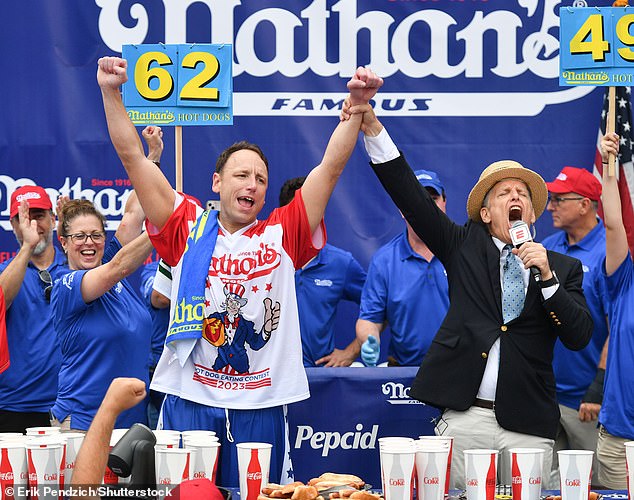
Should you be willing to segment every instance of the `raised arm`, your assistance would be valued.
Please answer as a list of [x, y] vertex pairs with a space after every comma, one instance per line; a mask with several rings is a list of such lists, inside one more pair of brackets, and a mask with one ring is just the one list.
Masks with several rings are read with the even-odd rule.
[[151, 223], [161, 229], [173, 211], [175, 195], [168, 181], [159, 168], [149, 159], [145, 156], [137, 131], [129, 118], [122, 101], [119, 89], [121, 85], [127, 81], [127, 62], [123, 59], [115, 57], [105, 57], [98, 60], [97, 80], [101, 89], [103, 101], [110, 137], [120, 159], [138, 195], [142, 207]]
[[143, 400], [145, 396], [145, 384], [141, 380], [133, 378], [114, 378], [92, 422], [79, 451], [76, 461], [71, 484], [76, 485], [98, 485], [102, 482], [108, 458], [111, 435], [117, 418], [121, 412], [134, 406]]
[[17, 254], [0, 275], [0, 286], [3, 291], [5, 299], [5, 310], [8, 310], [12, 302], [19, 291], [22, 285], [28, 264], [35, 248], [39, 241], [39, 237], [36, 220], [31, 221], [29, 215], [29, 209], [26, 200], [20, 203], [18, 214], [18, 223], [21, 229], [22, 241], [20, 248]]
[[[606, 232], [606, 272], [609, 276], [614, 273], [628, 255], [628, 245], [626, 233], [622, 217], [620, 196], [616, 176], [608, 176], [608, 170], [607, 165], [604, 165], [603, 172], [603, 179], [602, 201], [604, 213], [604, 221]], [[619, 146], [619, 135], [612, 133], [605, 136], [601, 139], [601, 152], [604, 164], [608, 162], [609, 152], [618, 156]]]
[[132, 274], [145, 261], [152, 251], [152, 245], [146, 232], [144, 232], [129, 243], [122, 247], [110, 261], [86, 272], [81, 283], [82, 298], [87, 303], [91, 302], [104, 294], [112, 288], [116, 283]]
[[143, 230], [143, 225], [145, 218], [145, 214], [135, 191], [132, 191], [126, 201], [124, 212], [119, 226], [115, 233], [115, 237], [118, 239], [123, 247], [141, 234]]
[[[323, 217], [326, 206], [338, 179], [354, 148], [360, 128], [362, 118], [359, 114], [346, 121], [340, 122], [331, 136], [321, 163], [312, 170], [307, 177], [302, 188], [302, 194], [312, 232], [316, 230]], [[359, 68], [353, 77], [348, 83], [352, 100], [355, 104], [369, 106], [368, 102], [376, 93], [383, 81], [369, 69]]]

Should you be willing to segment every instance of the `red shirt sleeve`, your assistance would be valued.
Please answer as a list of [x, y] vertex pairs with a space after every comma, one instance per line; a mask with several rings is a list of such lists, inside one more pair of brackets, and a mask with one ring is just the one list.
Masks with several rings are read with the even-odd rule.
[[176, 208], [162, 229], [158, 230], [157, 228], [146, 221], [146, 228], [151, 241], [159, 256], [170, 266], [175, 266], [179, 261], [184, 251], [185, 245], [192, 225], [202, 210], [199, 206], [187, 199], [183, 198], [181, 202]]

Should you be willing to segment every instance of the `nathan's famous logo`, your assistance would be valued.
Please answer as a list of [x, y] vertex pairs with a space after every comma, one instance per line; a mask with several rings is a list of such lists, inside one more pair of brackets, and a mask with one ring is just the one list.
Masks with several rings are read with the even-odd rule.
[[[107, 229], [111, 230], [117, 228], [123, 215], [126, 202], [132, 190], [126, 186], [115, 186], [121, 188], [108, 187], [101, 189], [90, 189], [83, 186], [84, 181], [80, 176], [73, 180], [67, 176], [60, 187], [53, 187], [43, 186], [50, 197], [54, 206], [58, 196], [68, 196], [72, 199], [86, 199], [94, 203], [95, 207], [108, 219]], [[7, 175], [0, 175], [0, 222], [0, 227], [11, 232], [11, 227], [9, 219], [11, 194], [20, 187], [26, 185], [36, 185], [35, 180], [25, 177], [16, 179]]]
[[[255, 116], [322, 116], [338, 114], [347, 92], [327, 89], [319, 80], [330, 77], [347, 78], [368, 59], [376, 73], [387, 79], [395, 74], [399, 79], [399, 93], [380, 92], [373, 105], [389, 116], [509, 116], [509, 109], [499, 105], [501, 96], [516, 95], [522, 91], [516, 81], [528, 88], [514, 103], [512, 116], [536, 116], [547, 106], [577, 100], [593, 90], [588, 87], [550, 91], [534, 91], [559, 76], [558, 6], [562, 0], [520, 0], [464, 5], [460, 10], [450, 3], [421, 4], [417, 10], [393, 2], [373, 3], [356, 0], [288, 2], [280, 0], [263, 9], [257, 2], [241, 2], [237, 0], [190, 0], [154, 2], [151, 6], [117, 0], [94, 0], [100, 9], [98, 26], [103, 42], [113, 50], [121, 53], [122, 45], [163, 42], [170, 44], [181, 43], [193, 28], [187, 14], [190, 6], [207, 9], [211, 20], [210, 38], [199, 43], [233, 44], [233, 76], [247, 75], [260, 80], [259, 93], [234, 92], [234, 103], [238, 116], [242, 109]], [[274, 31], [264, 52], [258, 50], [256, 34], [263, 25]], [[305, 92], [288, 92], [283, 79], [303, 79], [309, 86]], [[481, 92], [482, 81], [495, 81], [496, 88], [513, 89], [505, 92]], [[419, 79], [431, 76], [441, 81], [430, 80], [422, 92]], [[443, 80], [460, 79], [449, 93]], [[136, 22], [132, 27], [126, 22], [133, 6]], [[516, 80], [500, 87], [499, 80]], [[164, 24], [150, 28], [150, 21]], [[484, 43], [491, 37], [496, 40], [495, 44]], [[460, 93], [460, 84], [467, 90]], [[164, 34], [147, 36], [152, 32]]]
[[381, 385], [382, 393], [388, 397], [387, 402], [390, 404], [402, 405], [403, 404], [425, 404], [410, 398], [409, 396], [410, 388], [401, 383], [391, 382], [387, 382]]
[[239, 277], [246, 281], [270, 274], [275, 269], [281, 264], [281, 254], [272, 246], [265, 243], [260, 243], [260, 248], [256, 251], [246, 254], [242, 254], [235, 257], [230, 254], [212, 258], [212, 267], [219, 276], [224, 276]]

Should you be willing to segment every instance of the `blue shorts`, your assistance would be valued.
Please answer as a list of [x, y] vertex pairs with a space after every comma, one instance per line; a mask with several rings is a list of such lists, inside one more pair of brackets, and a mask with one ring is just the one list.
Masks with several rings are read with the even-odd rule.
[[159, 428], [183, 431], [200, 429], [215, 431], [221, 446], [217, 474], [217, 482], [220, 487], [238, 488], [239, 484], [236, 443], [247, 442], [264, 442], [273, 444], [271, 455], [269, 482], [286, 484], [294, 481], [289, 452], [287, 424], [285, 418], [285, 406], [278, 406], [270, 408], [247, 410], [227, 410], [195, 403], [172, 395], [167, 395], [164, 401], [159, 422]]

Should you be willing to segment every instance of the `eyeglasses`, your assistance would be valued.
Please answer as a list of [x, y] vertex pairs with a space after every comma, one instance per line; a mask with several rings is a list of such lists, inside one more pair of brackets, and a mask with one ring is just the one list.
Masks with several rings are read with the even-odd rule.
[[548, 200], [553, 206], [557, 206], [562, 202], [576, 200], [582, 200], [585, 198], [583, 197], [567, 197], [553, 196], [549, 196]]
[[66, 238], [70, 238], [73, 243], [78, 244], [82, 244], [86, 242], [89, 237], [92, 241], [92, 242], [97, 244], [103, 242], [105, 238], [105, 232], [94, 232], [89, 234], [85, 233], [78, 233], [65, 235]]
[[44, 296], [47, 303], [50, 303], [51, 294], [53, 286], [51, 276], [48, 270], [44, 269], [38, 271], [39, 278], [44, 285], [46, 285], [44, 289]]

